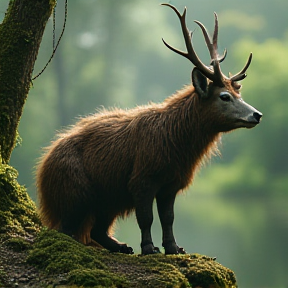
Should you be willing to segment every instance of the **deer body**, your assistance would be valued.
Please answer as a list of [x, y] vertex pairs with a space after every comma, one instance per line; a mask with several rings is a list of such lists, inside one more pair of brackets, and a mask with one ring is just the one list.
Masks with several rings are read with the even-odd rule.
[[163, 244], [166, 254], [186, 253], [176, 244], [172, 227], [174, 216], [173, 208], [176, 194], [187, 187], [191, 182], [195, 172], [203, 160], [217, 151], [217, 142], [223, 132], [242, 127], [252, 128], [259, 123], [262, 114], [242, 100], [237, 79], [241, 73], [233, 80], [226, 78], [214, 82], [200, 69], [194, 68], [192, 75], [192, 85], [186, 87], [161, 103], [142, 106], [129, 110], [105, 110], [82, 119], [71, 128], [58, 135], [58, 139], [53, 142], [39, 163], [37, 171], [37, 184], [40, 203], [40, 213], [43, 223], [51, 228], [57, 229], [76, 238], [80, 242], [88, 244], [94, 241], [111, 251], [133, 253], [132, 248], [119, 242], [111, 236], [114, 220], [120, 216], [124, 217], [135, 210], [138, 224], [141, 230], [141, 245], [143, 254], [157, 253], [159, 249], [152, 244], [151, 227], [153, 221], [152, 206], [155, 198], [163, 232]]

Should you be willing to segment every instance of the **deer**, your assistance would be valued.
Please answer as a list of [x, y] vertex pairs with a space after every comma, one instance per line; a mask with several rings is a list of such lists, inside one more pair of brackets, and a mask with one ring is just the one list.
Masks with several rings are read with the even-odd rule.
[[214, 36], [210, 37], [206, 28], [201, 22], [195, 21], [202, 31], [211, 59], [210, 65], [205, 65], [196, 54], [192, 41], [193, 33], [188, 30], [186, 23], [186, 6], [182, 14], [171, 4], [161, 4], [171, 8], [178, 16], [186, 46], [187, 52], [176, 49], [162, 39], [165, 45], [174, 52], [188, 59], [194, 66], [191, 76], [193, 82], [160, 103], [152, 103], [126, 110], [116, 108], [104, 109], [93, 114], [82, 118], [74, 125], [58, 134], [57, 139], [52, 142], [39, 161], [36, 173], [36, 183], [39, 202], [39, 212], [43, 225], [69, 235], [85, 245], [98, 245], [113, 252], [133, 254], [133, 248], [113, 237], [113, 229], [116, 218], [125, 218], [134, 211], [141, 234], [141, 251], [143, 255], [159, 253], [160, 249], [152, 243], [151, 226], [153, 222], [153, 203], [155, 199], [162, 229], [162, 244], [166, 254], [186, 254], [185, 249], [177, 245], [173, 231], [175, 197], [192, 183], [195, 174], [200, 168], [205, 159], [210, 159], [218, 150], [218, 143], [224, 133], [240, 128], [252, 128], [259, 124], [263, 114], [242, 100], [239, 82], [247, 76], [246, 72], [252, 60], [251, 52], [243, 69], [235, 75], [225, 76], [221, 70], [220, 65], [227, 55], [227, 49], [220, 57], [217, 51], [218, 33], [218, 18], [215, 12]]

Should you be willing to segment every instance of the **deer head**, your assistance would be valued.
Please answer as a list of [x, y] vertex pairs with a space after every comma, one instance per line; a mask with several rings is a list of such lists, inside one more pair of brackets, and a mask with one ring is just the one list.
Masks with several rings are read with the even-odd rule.
[[189, 32], [186, 25], [186, 6], [182, 15], [173, 5], [167, 4], [162, 4], [173, 9], [179, 18], [187, 50], [187, 53], [173, 47], [167, 43], [162, 39], [164, 43], [168, 48], [190, 60], [195, 66], [192, 72], [192, 82], [196, 92], [201, 99], [210, 102], [210, 111], [216, 112], [220, 121], [218, 126], [219, 132], [223, 132], [242, 127], [251, 128], [258, 124], [263, 115], [253, 107], [243, 101], [240, 92], [241, 85], [237, 82], [242, 80], [247, 76], [246, 72], [252, 60], [252, 53], [249, 54], [248, 60], [243, 69], [236, 74], [227, 76], [223, 74], [220, 67], [220, 63], [224, 60], [227, 54], [227, 50], [225, 48], [223, 55], [219, 56], [217, 49], [218, 45], [218, 18], [216, 13], [214, 13], [215, 19], [215, 24], [212, 39], [209, 35], [204, 25], [198, 21], [194, 21], [201, 28], [211, 59], [210, 65], [206, 66], [198, 57], [192, 45], [192, 38], [193, 32]]

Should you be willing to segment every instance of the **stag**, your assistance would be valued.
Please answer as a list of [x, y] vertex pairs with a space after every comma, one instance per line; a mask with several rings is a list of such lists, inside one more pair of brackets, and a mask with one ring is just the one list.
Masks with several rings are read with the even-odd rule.
[[163, 245], [166, 254], [185, 253], [185, 250], [177, 245], [173, 234], [174, 204], [176, 195], [190, 184], [203, 159], [209, 158], [217, 149], [217, 145], [222, 133], [243, 127], [252, 128], [260, 122], [262, 114], [254, 108], [243, 101], [240, 92], [241, 85], [237, 82], [244, 79], [252, 58], [251, 53], [244, 68], [237, 74], [227, 77], [221, 72], [220, 63], [226, 56], [226, 49], [221, 57], [217, 53], [218, 21], [216, 13], [213, 37], [211, 39], [205, 27], [200, 21], [194, 21], [200, 26], [211, 57], [210, 65], [206, 66], [198, 57], [192, 45], [192, 35], [186, 27], [186, 7], [182, 15], [173, 5], [163, 4], [173, 9], [180, 21], [186, 45], [187, 52], [181, 51], [164, 42], [168, 48], [190, 60], [195, 67], [192, 72], [192, 83], [168, 98], [162, 103], [142, 106], [129, 110], [113, 109], [105, 110], [81, 119], [74, 126], [59, 134], [57, 139], [50, 146], [39, 162], [37, 172], [37, 184], [40, 207], [40, 215], [44, 225], [70, 235], [84, 244], [97, 244], [111, 251], [131, 254], [134, 250], [126, 244], [118, 242], [113, 236], [113, 225], [117, 217], [126, 217], [130, 212], [135, 211], [138, 224], [141, 231], [141, 242], [142, 254], [158, 253], [160, 249], [154, 246], [151, 234], [151, 227], [153, 220], [152, 208], [154, 199], [156, 200], [163, 236]]

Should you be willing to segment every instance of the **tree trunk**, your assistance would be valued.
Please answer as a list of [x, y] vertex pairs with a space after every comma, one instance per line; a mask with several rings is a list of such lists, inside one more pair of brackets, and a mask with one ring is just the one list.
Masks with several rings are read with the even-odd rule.
[[31, 83], [31, 79], [34, 66], [45, 27], [48, 19], [57, 0], [11, 0], [3, 22], [0, 26], [0, 159], [3, 165], [9, 163], [10, 157], [16, 142], [18, 125], [21, 117], [24, 104], [26, 100]]
[[13, 168], [9, 166], [10, 157], [16, 142], [18, 125], [31, 83], [31, 77], [46, 23], [55, 5], [56, 0], [11, 0], [3, 21], [0, 25], [0, 239], [4, 239], [8, 238], [12, 235], [24, 235], [28, 237], [36, 231], [39, 230], [40, 222], [36, 212], [36, 207], [34, 202], [30, 198], [25, 188], [19, 185], [17, 181], [18, 172]]

